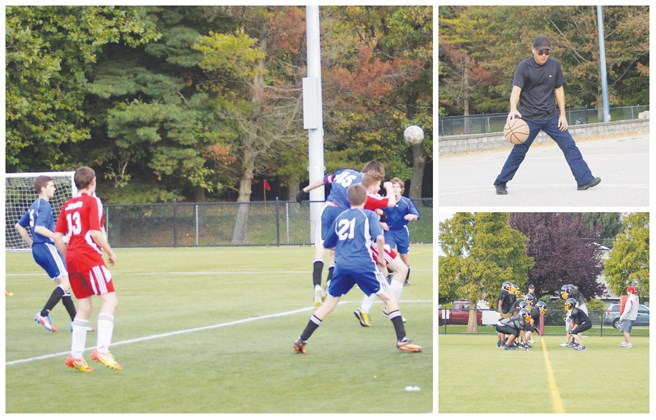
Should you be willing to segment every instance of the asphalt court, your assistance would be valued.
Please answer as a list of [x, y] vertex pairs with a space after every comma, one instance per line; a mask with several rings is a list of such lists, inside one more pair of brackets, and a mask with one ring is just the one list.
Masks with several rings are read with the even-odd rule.
[[508, 195], [496, 195], [493, 183], [510, 152], [511, 146], [502, 150], [486, 151], [440, 156], [438, 162], [438, 206], [443, 207], [523, 207], [595, 207], [624, 208], [649, 206], [649, 155], [648, 133], [576, 141], [594, 176], [600, 177], [603, 181], [597, 186], [585, 191], [578, 191], [574, 178], [561, 151], [553, 141], [531, 147], [513, 180], [507, 183]]

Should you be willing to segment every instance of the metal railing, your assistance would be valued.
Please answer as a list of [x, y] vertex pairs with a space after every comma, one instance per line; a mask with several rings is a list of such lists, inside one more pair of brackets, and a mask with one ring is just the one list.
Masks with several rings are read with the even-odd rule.
[[[113, 247], [189, 247], [214, 246], [275, 246], [311, 244], [310, 221], [310, 206], [308, 202], [283, 201], [276, 199], [272, 201], [243, 203], [229, 202], [142, 204], [108, 204], [104, 206], [106, 228], [109, 240]], [[416, 243], [432, 243], [433, 198], [413, 200], [421, 215], [420, 220], [409, 224], [411, 240]], [[239, 208], [244, 206], [248, 207], [246, 219], [238, 217]], [[235, 234], [238, 228], [241, 234]]]
[[[484, 114], [465, 116], [446, 116], [438, 118], [438, 135], [442, 136], [476, 134], [482, 134], [494, 132], [502, 132], [508, 113], [499, 113], [495, 114]], [[603, 117], [598, 109], [579, 108], [566, 111], [568, 121], [570, 125], [576, 125], [596, 123], [603, 121]], [[637, 106], [614, 107], [609, 108], [611, 121], [615, 121], [637, 119], [640, 113], [649, 109], [649, 105], [635, 105]]]

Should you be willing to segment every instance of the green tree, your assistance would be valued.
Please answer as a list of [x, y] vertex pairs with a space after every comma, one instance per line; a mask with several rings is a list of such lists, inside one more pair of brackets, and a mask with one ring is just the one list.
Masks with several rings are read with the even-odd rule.
[[97, 6], [88, 7], [66, 6], [11, 6], [6, 8], [6, 162], [8, 171], [28, 171], [69, 169], [85, 160], [76, 153], [77, 145], [90, 139], [92, 116], [84, 112], [84, 103], [89, 76], [105, 46], [112, 45], [122, 45], [128, 48], [134, 48], [156, 39], [158, 35], [153, 24], [145, 18], [144, 9], [139, 7], [119, 7]]
[[608, 212], [604, 213], [596, 212], [587, 212], [582, 214], [584, 223], [589, 227], [599, 233], [599, 237], [601, 241], [601, 244], [609, 248], [613, 246], [616, 235], [622, 231], [623, 227], [621, 219], [621, 213], [612, 213]]
[[526, 285], [529, 271], [533, 265], [533, 259], [527, 255], [527, 237], [509, 226], [509, 213], [456, 213], [452, 218], [440, 223], [439, 242], [443, 254], [439, 258], [439, 280], [440, 300], [444, 296], [469, 300], [471, 308], [468, 327], [468, 332], [477, 332], [476, 313], [476, 302], [482, 298], [492, 302], [499, 293], [501, 282], [508, 281], [515, 283], [522, 287]]
[[624, 231], [616, 236], [615, 242], [604, 268], [604, 273], [610, 288], [616, 295], [624, 294], [628, 285], [638, 286], [638, 290], [641, 297], [649, 296], [649, 213], [635, 213], [624, 215], [622, 222], [624, 226]]

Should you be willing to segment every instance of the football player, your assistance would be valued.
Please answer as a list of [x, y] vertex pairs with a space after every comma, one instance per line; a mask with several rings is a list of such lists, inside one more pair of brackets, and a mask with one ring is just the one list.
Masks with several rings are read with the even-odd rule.
[[[515, 290], [511, 282], [506, 281], [502, 283], [502, 289], [499, 295], [497, 302], [497, 308], [499, 315], [500, 319], [507, 318], [511, 317], [512, 313], [511, 311], [516, 298]], [[499, 332], [497, 346], [501, 347], [505, 341], [505, 337], [503, 333]]]
[[507, 340], [503, 343], [502, 350], [515, 350], [517, 346], [529, 350], [530, 346], [523, 344], [515, 344], [516, 338], [521, 336], [522, 331], [524, 331], [526, 327], [531, 321], [531, 317], [529, 311], [526, 309], [521, 309], [517, 315], [514, 315], [509, 318], [504, 318], [499, 320], [496, 325], [496, 329], [499, 334], [508, 336]]
[[586, 349], [582, 342], [582, 332], [589, 330], [592, 326], [591, 320], [587, 314], [580, 308], [576, 308], [577, 301], [573, 298], [568, 298], [565, 303], [564, 307], [567, 312], [568, 317], [571, 319], [574, 326], [570, 333], [576, 344], [573, 348], [578, 351], [585, 351]]

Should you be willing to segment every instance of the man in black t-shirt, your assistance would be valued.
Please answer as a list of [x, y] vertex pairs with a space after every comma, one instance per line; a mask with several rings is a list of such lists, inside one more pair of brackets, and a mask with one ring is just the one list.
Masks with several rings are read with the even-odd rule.
[[533, 57], [521, 61], [516, 68], [510, 100], [510, 111], [506, 120], [521, 118], [529, 125], [530, 133], [526, 142], [514, 146], [494, 184], [498, 195], [507, 195], [506, 183], [513, 178], [536, 136], [543, 131], [555, 141], [562, 151], [577, 183], [577, 190], [586, 190], [600, 183], [601, 179], [593, 176], [568, 130], [568, 124], [565, 113], [565, 98], [563, 85], [564, 81], [560, 63], [549, 56], [551, 52], [550, 40], [545, 36], [541, 35], [534, 40], [532, 48]]

